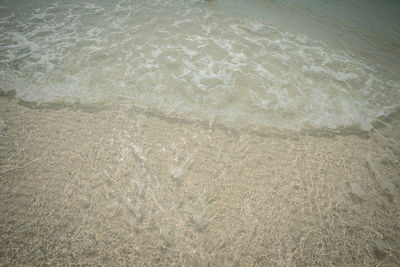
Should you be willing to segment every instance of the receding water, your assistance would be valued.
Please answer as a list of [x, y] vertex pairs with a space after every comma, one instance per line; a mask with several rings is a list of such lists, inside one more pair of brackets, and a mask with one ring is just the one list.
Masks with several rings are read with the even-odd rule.
[[336, 264], [340, 266], [400, 266], [400, 107], [400, 67], [399, 1], [351, 0], [342, 1], [312, 0], [198, 0], [76, 1], [0, 0], [0, 237], [0, 263], [12, 266], [28, 265], [229, 266], [320, 266]]
[[157, 110], [167, 116], [193, 117], [212, 122], [217, 118], [223, 123], [233, 126], [256, 125], [286, 129], [356, 127], [368, 130], [375, 119], [388, 114], [399, 106], [400, 84], [398, 68], [400, 43], [398, 1], [379, 1], [349, 1], [337, 3], [330, 1], [240, 1], [159, 1], [144, 1], [2, 1], [0, 7], [0, 90], [13, 91], [23, 100], [41, 103], [58, 102], [100, 103], [115, 101]]

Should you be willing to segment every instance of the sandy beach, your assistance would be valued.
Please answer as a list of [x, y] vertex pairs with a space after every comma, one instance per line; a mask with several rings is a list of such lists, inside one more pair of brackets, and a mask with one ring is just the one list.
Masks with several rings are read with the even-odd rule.
[[106, 1], [2, 0], [0, 4], [0, 266], [400, 266], [400, 1], [234, 0], [128, 0]]
[[2, 96], [0, 100], [0, 243], [0, 263], [4, 266], [39, 265], [68, 265], [209, 266], [309, 266], [313, 265], [366, 266], [398, 266], [400, 262], [400, 213], [399, 122], [394, 115], [376, 123], [376, 130], [360, 133], [329, 133], [321, 134], [297, 133], [261, 134], [256, 132], [229, 129], [221, 125], [178, 119], [166, 118], [126, 105], [96, 107], [84, 106], [56, 106], [40, 107], [18, 100], [11, 96]]

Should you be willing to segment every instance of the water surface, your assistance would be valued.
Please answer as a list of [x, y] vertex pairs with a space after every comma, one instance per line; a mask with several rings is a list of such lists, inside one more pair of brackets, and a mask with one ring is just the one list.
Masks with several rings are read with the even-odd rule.
[[176, 0], [160, 1], [65, 1], [3, 1], [0, 7], [0, 88], [4, 91], [13, 90], [22, 100], [43, 103], [61, 102], [72, 103], [101, 103], [115, 101], [156, 110], [168, 116], [199, 119], [212, 122], [216, 119], [230, 126], [258, 126], [288, 129], [357, 127], [366, 130], [371, 129], [371, 123], [380, 116], [389, 114], [399, 106], [400, 88], [398, 65], [399, 61], [399, 5], [396, 1], [348, 1], [344, 2], [318, 1], [239, 1], [180, 1]]

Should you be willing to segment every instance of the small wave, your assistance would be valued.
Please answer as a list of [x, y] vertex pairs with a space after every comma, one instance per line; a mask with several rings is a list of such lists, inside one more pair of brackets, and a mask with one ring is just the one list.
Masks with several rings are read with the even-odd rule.
[[47, 103], [56, 101], [90, 103], [119, 99], [159, 110], [167, 114], [193, 116], [209, 121], [216, 117], [230, 125], [256, 125], [288, 129], [349, 127], [355, 125], [365, 130], [370, 129], [373, 121], [398, 105], [396, 100], [400, 99], [400, 83], [346, 52], [339, 52], [322, 43], [305, 36], [280, 30], [259, 18], [236, 18], [214, 13], [211, 7], [188, 2], [170, 1], [157, 2], [153, 1], [131, 3], [126, 1], [121, 1], [115, 4], [55, 4], [50, 7], [40, 7], [34, 10], [20, 10], [14, 14], [0, 20], [1, 31], [0, 36], [0, 85], [3, 91], [14, 90], [19, 99]]

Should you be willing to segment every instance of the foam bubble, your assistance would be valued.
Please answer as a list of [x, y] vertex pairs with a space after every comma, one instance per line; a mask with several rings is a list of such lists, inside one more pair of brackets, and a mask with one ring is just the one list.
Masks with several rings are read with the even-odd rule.
[[397, 106], [400, 95], [400, 83], [348, 53], [335, 51], [323, 43], [302, 35], [279, 30], [261, 19], [228, 17], [217, 14], [208, 6], [181, 1], [150, 1], [133, 3], [121, 1], [116, 4], [97, 3], [61, 4], [38, 8], [33, 11], [21, 9], [10, 15], [0, 19], [0, 85], [3, 90], [15, 90], [20, 98], [30, 101], [48, 102], [59, 101], [88, 103], [116, 98], [157, 109], [167, 114], [183, 116], [195, 116], [208, 121], [217, 116], [223, 122], [234, 125], [244, 125], [259, 124], [263, 126], [296, 129], [307, 127], [321, 127], [334, 128], [356, 125], [363, 129], [370, 129], [372, 121]]

